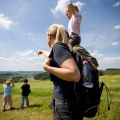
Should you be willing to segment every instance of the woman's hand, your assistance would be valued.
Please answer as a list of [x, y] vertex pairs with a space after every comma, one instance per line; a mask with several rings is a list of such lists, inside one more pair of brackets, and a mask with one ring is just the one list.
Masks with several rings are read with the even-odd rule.
[[45, 55], [43, 56], [48, 57], [50, 53], [47, 51], [43, 50], [39, 50], [38, 53], [38, 55]]
[[49, 67], [51, 62], [51, 58], [49, 58], [44, 62], [43, 66], [44, 70], [48, 71], [48, 67]]
[[38, 56], [44, 53], [43, 52], [42, 50], [41, 50], [39, 51], [38, 52]]

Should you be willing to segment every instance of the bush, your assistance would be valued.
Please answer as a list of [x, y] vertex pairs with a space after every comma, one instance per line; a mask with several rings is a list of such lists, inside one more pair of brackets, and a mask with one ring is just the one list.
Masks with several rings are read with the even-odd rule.
[[38, 74], [33, 77], [35, 80], [42, 80], [40, 79], [45, 80], [50, 79], [49, 74], [50, 73], [44, 72], [39, 74]]
[[25, 78], [22, 76], [16, 76], [12, 77], [13, 82], [23, 82]]
[[104, 75], [103, 70], [99, 70], [99, 76], [100, 76]]

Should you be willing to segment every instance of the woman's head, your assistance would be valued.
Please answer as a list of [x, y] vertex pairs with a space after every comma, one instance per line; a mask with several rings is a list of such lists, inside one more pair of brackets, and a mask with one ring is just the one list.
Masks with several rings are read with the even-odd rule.
[[47, 33], [48, 39], [48, 43], [49, 47], [53, 47], [54, 44], [58, 42], [61, 42], [67, 44], [68, 42], [68, 37], [65, 30], [63, 25], [55, 24], [51, 25], [48, 29]]

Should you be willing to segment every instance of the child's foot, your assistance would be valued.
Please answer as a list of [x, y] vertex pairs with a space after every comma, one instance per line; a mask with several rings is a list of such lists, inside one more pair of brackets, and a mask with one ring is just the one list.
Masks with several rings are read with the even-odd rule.
[[16, 108], [12, 107], [11, 106], [10, 110], [14, 110]]
[[5, 109], [2, 110], [3, 112], [7, 110]]

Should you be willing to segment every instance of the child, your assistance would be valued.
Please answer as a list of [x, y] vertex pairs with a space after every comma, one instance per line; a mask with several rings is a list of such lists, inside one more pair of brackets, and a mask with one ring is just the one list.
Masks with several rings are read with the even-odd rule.
[[85, 56], [91, 63], [94, 69], [97, 69], [98, 65], [98, 63], [96, 59], [90, 55], [90, 53], [83, 47], [79, 45], [81, 41], [80, 32], [80, 25], [82, 18], [82, 16], [80, 15], [78, 7], [74, 5], [71, 3], [67, 5], [66, 10], [66, 14], [69, 20], [68, 27], [68, 32], [69, 42], [72, 47], [72, 49], [76, 50], [77, 51], [81, 54]]
[[28, 79], [26, 79], [25, 78], [24, 83], [21, 88], [22, 90], [22, 95], [21, 108], [22, 110], [24, 107], [24, 100], [26, 100], [26, 104], [28, 108], [29, 106], [29, 101], [28, 96], [31, 91], [30, 89], [30, 85], [28, 83]]
[[70, 39], [69, 41], [70, 41], [72, 45], [79, 45], [81, 41], [80, 34], [80, 26], [82, 18], [82, 17], [79, 12], [79, 9], [76, 7], [78, 6], [76, 6], [71, 3], [67, 5], [66, 8], [66, 14], [69, 20], [68, 27], [68, 31]]
[[4, 91], [4, 95], [3, 99], [4, 97], [3, 107], [3, 111], [7, 110], [5, 108], [5, 107], [8, 102], [10, 106], [10, 110], [12, 110], [13, 109], [12, 104], [12, 98], [11, 94], [12, 92], [12, 87], [14, 87], [14, 83], [10, 80], [7, 80], [7, 81], [3, 83]]

